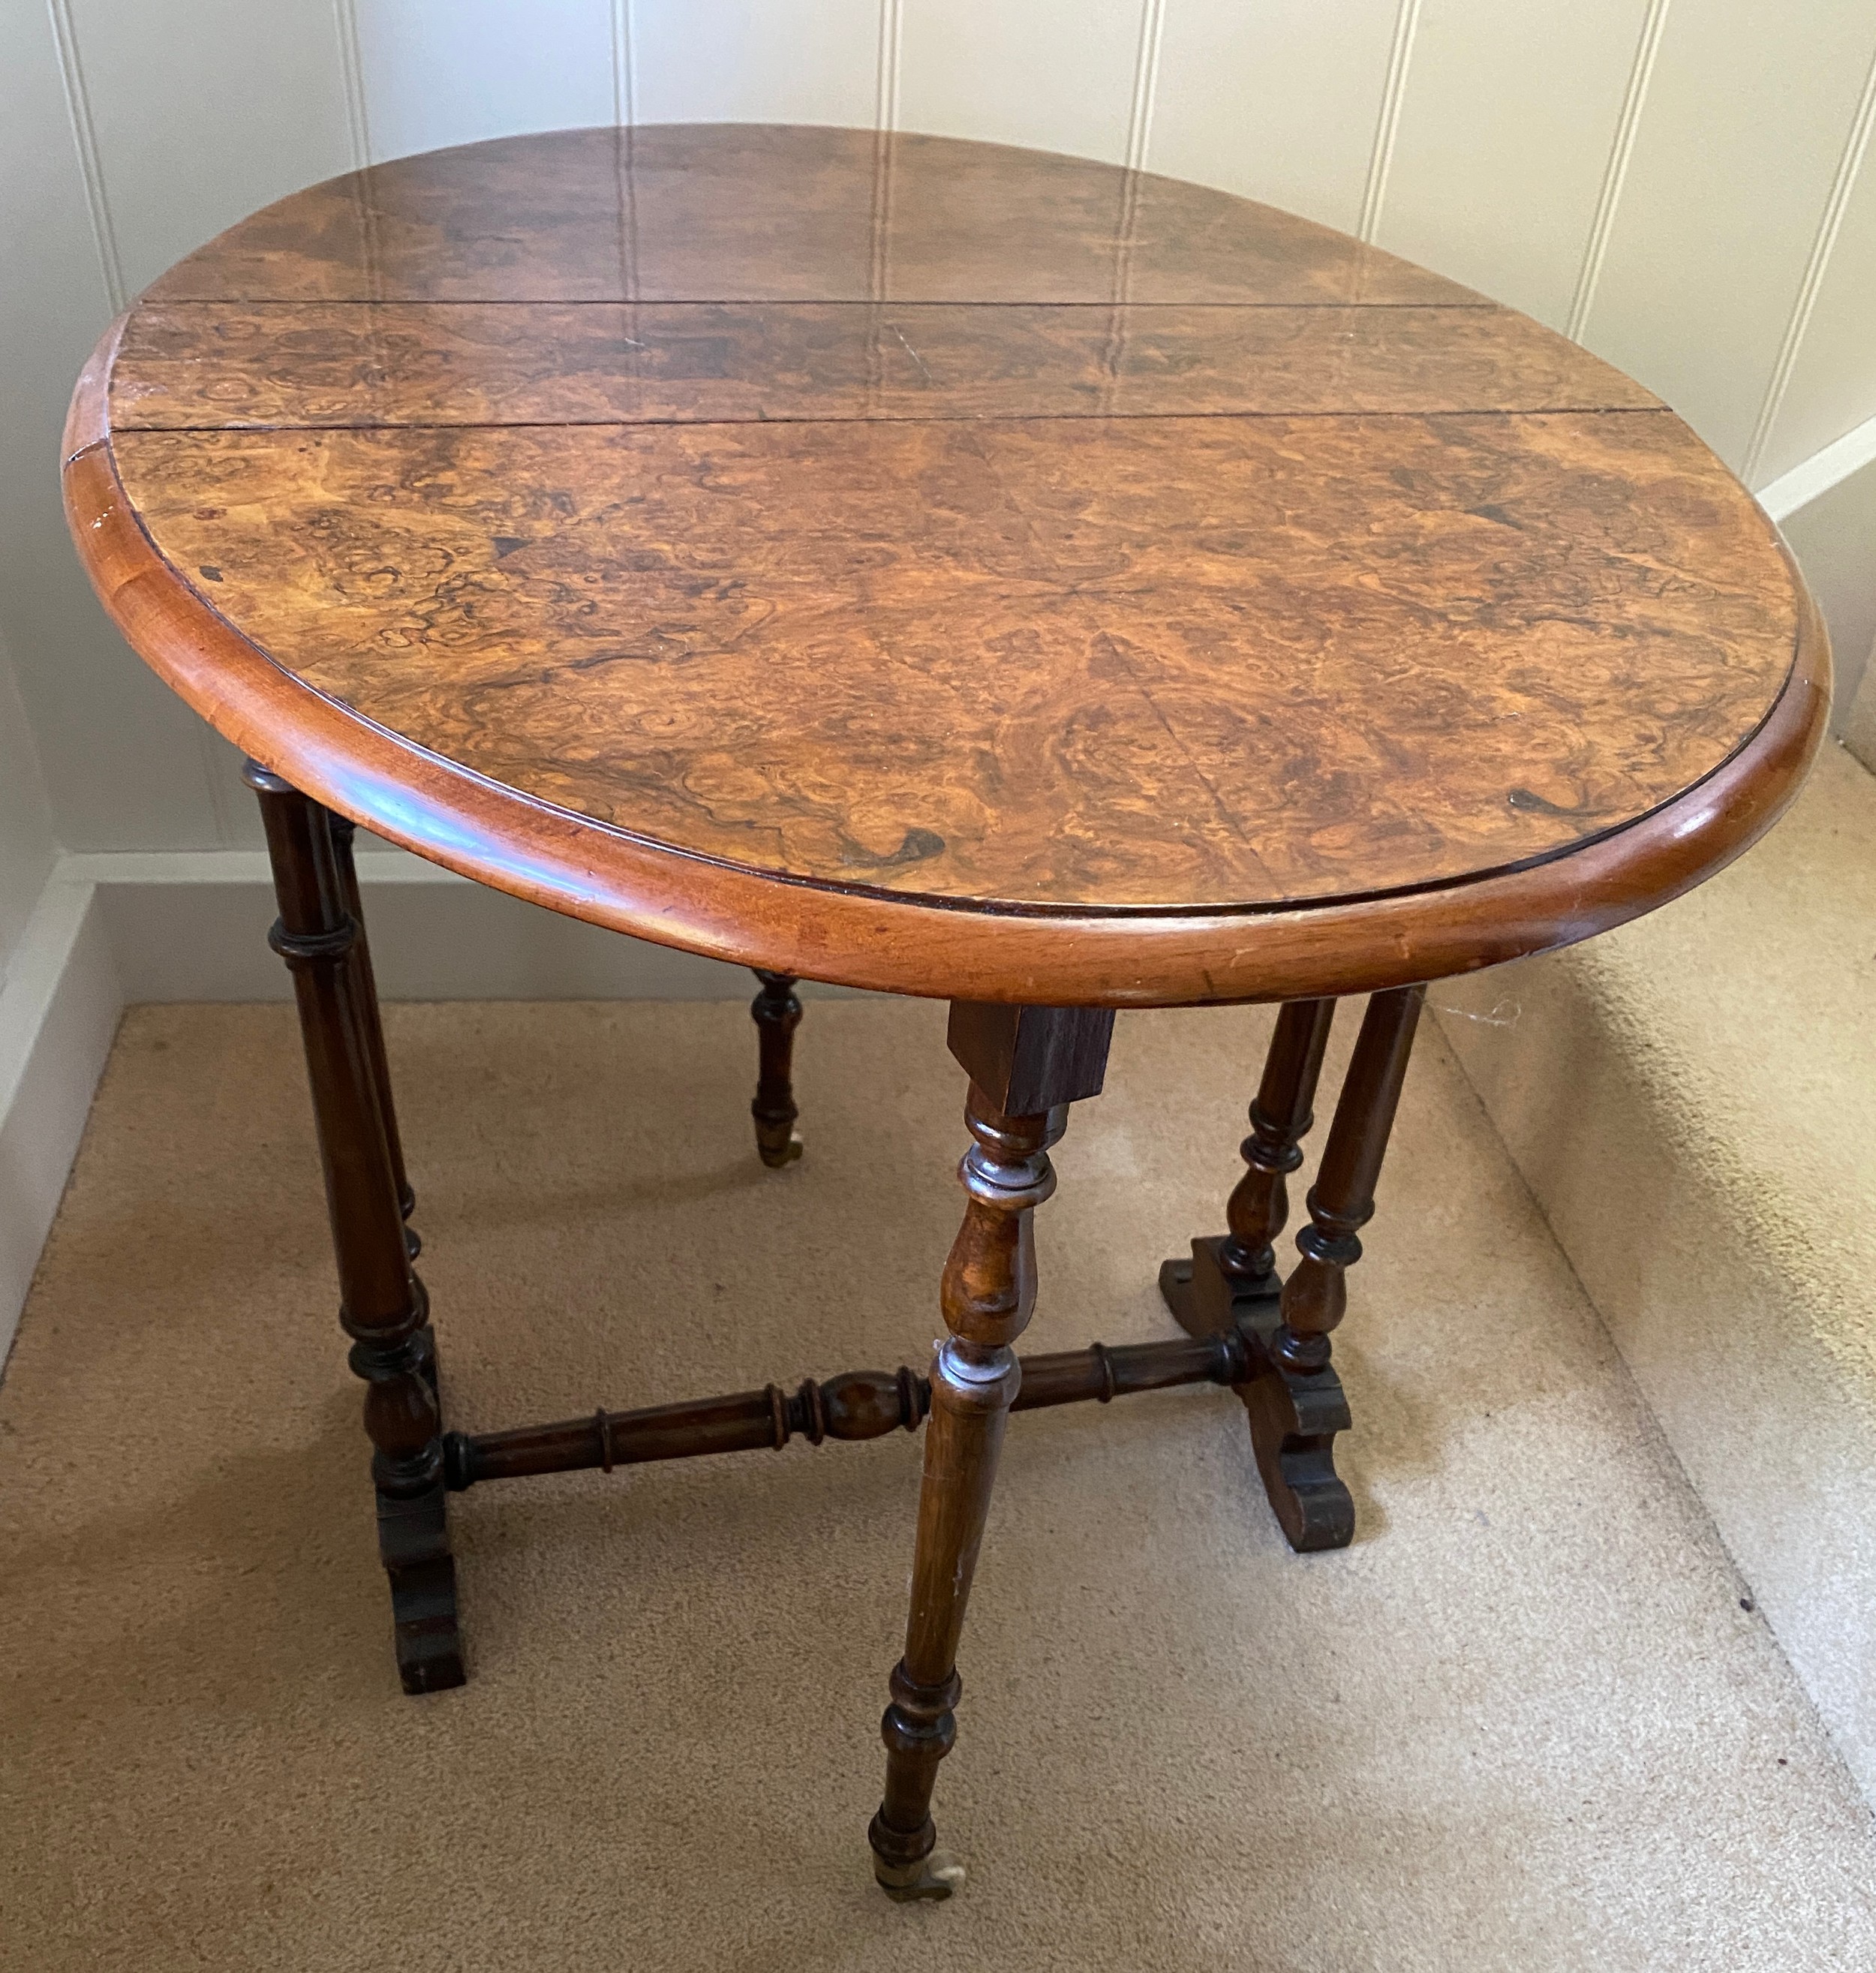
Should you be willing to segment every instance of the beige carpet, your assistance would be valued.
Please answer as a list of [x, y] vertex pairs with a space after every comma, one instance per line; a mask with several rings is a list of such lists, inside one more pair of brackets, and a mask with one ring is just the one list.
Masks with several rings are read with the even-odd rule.
[[[972, 1880], [948, 1906], [894, 1908], [870, 1886], [863, 1833], [880, 1778], [876, 1723], [901, 1621], [919, 1446], [910, 1438], [480, 1487], [457, 1503], [472, 1683], [421, 1701], [397, 1689], [351, 1382], [344, 1369], [291, 1013], [279, 1007], [141, 1009], [127, 1020], [0, 1395], [0, 1965], [39, 1969], [950, 1969], [1843, 1968], [1876, 1961], [1876, 1840], [1812, 1714], [1439, 1040], [1427, 1032], [1339, 1353], [1358, 1413], [1346, 1453], [1361, 1530], [1345, 1554], [1291, 1556], [1256, 1487], [1240, 1407], [1222, 1392], [1181, 1391], [1017, 1420], [966, 1642], [959, 1746], [940, 1775], [940, 1825]], [[390, 1019], [453, 1422], [475, 1428], [918, 1359], [934, 1330], [933, 1281], [956, 1219], [959, 1088], [935, 1007], [845, 1000], [813, 1005], [801, 1037], [806, 1162], [766, 1174], [747, 1138], [751, 1042], [740, 1008], [702, 1005], [398, 1007]], [[1168, 1333], [1152, 1285], [1159, 1259], [1218, 1222], [1264, 1017], [1234, 1012], [1123, 1017], [1107, 1095], [1083, 1109], [1057, 1154], [1062, 1189], [1041, 1217], [1038, 1349]]]
[[1876, 780], [1843, 749], [1826, 745], [1791, 812], [1747, 856], [1670, 905], [1583, 945], [1452, 983], [1443, 996], [1474, 1013], [1519, 1007], [1515, 1022], [1449, 1021], [1446, 1034], [1565, 1252], [1571, 1257], [1655, 1414], [1871, 1805], [1876, 1802]]

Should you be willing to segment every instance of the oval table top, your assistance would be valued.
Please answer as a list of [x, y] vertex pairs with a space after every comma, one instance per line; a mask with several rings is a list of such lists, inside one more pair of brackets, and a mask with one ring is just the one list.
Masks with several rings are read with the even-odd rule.
[[1531, 320], [1348, 237], [1226, 194], [1090, 162], [957, 140], [815, 128], [675, 126], [528, 136], [424, 155], [334, 180], [267, 208], [178, 264], [109, 331], [77, 389], [66, 447], [67, 512], [93, 581], [139, 653], [237, 745], [339, 811], [438, 862], [575, 915], [680, 947], [815, 979], [978, 1000], [1148, 1005], [1351, 992], [1436, 977], [1582, 937], [1662, 902], [1727, 862], [1776, 818], [1816, 751], [1828, 705], [1826, 639], [1776, 532], [1748, 494], [1675, 415], [1626, 377]]

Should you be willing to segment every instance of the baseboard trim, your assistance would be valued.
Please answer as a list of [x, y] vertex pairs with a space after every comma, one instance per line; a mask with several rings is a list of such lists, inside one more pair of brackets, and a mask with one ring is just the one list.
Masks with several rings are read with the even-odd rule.
[[[260, 851], [69, 855], [54, 868], [0, 988], [0, 1361], [2, 1364], [80, 1141], [89, 1108], [124, 1007], [143, 1002], [273, 1002], [291, 998], [291, 979], [265, 941], [275, 911], [266, 856]], [[747, 970], [583, 924], [469, 882], [399, 850], [363, 853], [358, 859], [378, 983], [387, 1000], [743, 999], [753, 990]]]
[[1760, 490], [1757, 498], [1770, 517], [1781, 526], [1793, 515], [1876, 460], [1876, 417], [1866, 420], [1808, 457]]
[[112, 947], [93, 886], [64, 879], [55, 871], [25, 928], [0, 993], [0, 1363], [3, 1363], [72, 1165], [124, 1003]]
[[[418, 1000], [607, 999], [716, 1000], [747, 996], [752, 989], [744, 970], [586, 924], [472, 882], [400, 850], [361, 852], [358, 859], [377, 976], [385, 998]], [[59, 876], [93, 887], [118, 967], [125, 1002], [260, 1001], [291, 998], [289, 977], [265, 943], [274, 907], [266, 856], [259, 850], [74, 856], [60, 862]]]

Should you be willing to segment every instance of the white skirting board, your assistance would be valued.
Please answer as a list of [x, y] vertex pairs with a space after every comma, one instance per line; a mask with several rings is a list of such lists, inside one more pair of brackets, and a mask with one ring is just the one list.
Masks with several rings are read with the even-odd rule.
[[93, 887], [60, 881], [55, 874], [28, 923], [0, 991], [0, 1362], [3, 1362], [80, 1141], [90, 1106], [124, 1004], [111, 945]]
[[[3, 1361], [82, 1134], [90, 1104], [123, 1008], [145, 1002], [289, 1000], [291, 978], [265, 942], [275, 912], [266, 856], [259, 851], [68, 856], [57, 865], [15, 955], [0, 996], [0, 1363]], [[468, 882], [399, 851], [361, 852], [358, 860], [380, 992], [391, 999], [747, 999], [754, 984], [744, 970], [585, 925]]]
[[[744, 970], [602, 930], [492, 891], [398, 850], [361, 851], [358, 861], [376, 974], [385, 998], [424, 1000], [540, 999], [729, 999], [753, 991]], [[93, 885], [119, 965], [126, 1005], [155, 1001], [255, 1001], [291, 998], [290, 976], [265, 941], [275, 913], [266, 856], [262, 851], [69, 856], [58, 866], [60, 876]]]

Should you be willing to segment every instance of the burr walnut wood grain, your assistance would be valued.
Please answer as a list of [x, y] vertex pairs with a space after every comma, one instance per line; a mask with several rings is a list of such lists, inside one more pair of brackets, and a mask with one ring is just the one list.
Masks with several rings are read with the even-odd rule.
[[1183, 302], [1481, 304], [1479, 296], [1387, 254], [1286, 213], [1213, 190], [1079, 159], [924, 136], [789, 126], [680, 125], [539, 133], [430, 152], [327, 182], [244, 220], [161, 277], [152, 299], [346, 300]]
[[1181, 908], [1279, 904], [1446, 882], [1543, 856], [1636, 819], [1715, 767], [1763, 716], [1790, 668], [1790, 597], [1740, 584], [1764, 533], [1756, 509], [1709, 476], [1698, 444], [1666, 413], [1578, 417], [1077, 420], [117, 434], [119, 470], [155, 545], [224, 617], [315, 689], [410, 741], [545, 801], [685, 849], [796, 879], [1006, 905]]
[[1653, 397], [1570, 342], [1524, 317], [1489, 309], [920, 303], [152, 303], [132, 315], [118, 356], [110, 415], [117, 430], [903, 418], [1548, 411], [1659, 408]]
[[1628, 381], [1535, 324], [1325, 230], [1226, 195], [1087, 162], [945, 140], [739, 126], [518, 138], [400, 162], [284, 200], [181, 263], [104, 342], [74, 404], [67, 498], [82, 555], [131, 640], [198, 711], [318, 798], [442, 862], [580, 916], [775, 971], [976, 1000], [1133, 1003], [1342, 993], [1421, 980], [1583, 937], [1660, 902], [1736, 854], [1782, 808], [1822, 733], [1825, 650], [1815, 615], [1763, 515], [1685, 427]]

